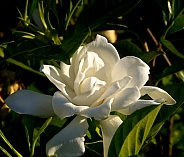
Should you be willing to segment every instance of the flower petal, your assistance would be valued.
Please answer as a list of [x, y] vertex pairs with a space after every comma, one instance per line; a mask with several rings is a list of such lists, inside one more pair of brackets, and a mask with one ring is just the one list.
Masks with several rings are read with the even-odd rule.
[[127, 88], [121, 91], [114, 95], [114, 100], [112, 104], [112, 111], [116, 111], [124, 108], [127, 107], [127, 106], [135, 101], [137, 101], [140, 97], [140, 93], [138, 88], [137, 87], [133, 87], [131, 88]]
[[[106, 72], [108, 77], [108, 74], [111, 70], [114, 64], [120, 59], [117, 51], [113, 45], [109, 43], [108, 42], [106, 38], [100, 35], [97, 35], [95, 41], [92, 42], [84, 46], [78, 54], [78, 57], [77, 55], [76, 60], [80, 61], [85, 53], [88, 52], [95, 52], [103, 61], [106, 67]], [[79, 65], [78, 67], [79, 62], [75, 62], [75, 67], [74, 65], [75, 71], [77, 74]], [[110, 59], [110, 63], [109, 61]]]
[[84, 137], [86, 134], [88, 127], [87, 121], [84, 117], [78, 116], [76, 116], [68, 125], [51, 139], [48, 142], [46, 146], [46, 152], [48, 156], [50, 156], [56, 154], [57, 156], [58, 157], [77, 157], [82, 155], [85, 152], [84, 139], [85, 141]]
[[151, 98], [155, 100], [156, 99], [164, 98], [165, 104], [170, 105], [172, 105], [176, 103], [176, 102], [167, 92], [160, 88], [152, 86], [145, 86], [141, 88], [140, 91], [142, 96], [146, 94], [148, 94]]
[[84, 110], [79, 113], [79, 115], [83, 116], [88, 118], [93, 117], [97, 120], [102, 120], [108, 117], [110, 113], [111, 109], [111, 105], [113, 100], [113, 98], [109, 100], [108, 101], [98, 106], [93, 108], [89, 108]]
[[155, 100], [139, 100], [131, 104], [125, 108], [121, 110], [117, 111], [125, 115], [129, 115], [136, 111], [137, 110], [147, 106], [154, 105], [159, 105], [164, 102], [164, 99], [159, 99]]
[[104, 86], [105, 91], [104, 92], [99, 98], [99, 99], [95, 101], [96, 102], [92, 104], [91, 107], [97, 106], [99, 103], [101, 101], [105, 99], [107, 99], [111, 97], [112, 98], [114, 94], [115, 94], [117, 93], [128, 85], [132, 78], [128, 76], [125, 76], [123, 79], [112, 83], [111, 84], [106, 86], [106, 87]]
[[[53, 66], [49, 65], [43, 65], [40, 69], [47, 77], [62, 93], [63, 95], [69, 99], [70, 99], [70, 97], [66, 91], [64, 81], [60, 75], [61, 75], [61, 70]], [[73, 90], [67, 90], [71, 92]], [[71, 95], [73, 96], [73, 92]], [[68, 85], [67, 87], [69, 87]]]
[[98, 80], [97, 78], [93, 77], [85, 79], [84, 79], [82, 83], [80, 84], [79, 91], [79, 95], [75, 96], [71, 101], [73, 103], [79, 106], [90, 106], [90, 108], [92, 104], [101, 96], [105, 89], [105, 87], [104, 89], [105, 81]]
[[[94, 52], [97, 53], [100, 58], [104, 61], [105, 65], [110, 66], [110, 67], [116, 63], [120, 58], [119, 59], [119, 55], [115, 47], [110, 43], [108, 43], [108, 40], [104, 37], [100, 35], [97, 35], [95, 41], [94, 41], [87, 45], [89, 46], [88, 51]], [[110, 59], [110, 63], [109, 61]]]
[[97, 105], [99, 104], [97, 103], [111, 96], [117, 92], [120, 88], [120, 86], [118, 82], [113, 82], [115, 83], [110, 84], [105, 91], [95, 103], [90, 106], [93, 107]]
[[73, 69], [72, 70], [71, 65], [68, 65], [63, 62], [60, 62], [60, 71], [61, 69], [60, 74], [60, 78], [62, 78], [63, 82], [62, 80], [63, 83], [68, 85], [72, 90], [74, 86], [74, 79], [75, 77]]
[[47, 118], [51, 116], [54, 116], [55, 114], [52, 107], [52, 96], [41, 94], [33, 91], [27, 90], [18, 90], [18, 91], [10, 95], [5, 101], [6, 104], [14, 111], [20, 114], [27, 114], [44, 118]]
[[149, 66], [140, 59], [136, 57], [132, 56], [128, 56], [119, 60], [114, 66], [111, 74], [112, 82], [119, 80], [120, 80], [126, 76], [131, 76], [132, 78], [131, 82], [128, 85], [128, 87], [132, 87], [136, 86], [140, 89], [148, 80], [149, 68], [150, 70]]
[[80, 94], [83, 93], [87, 92], [93, 89], [94, 87], [97, 91], [98, 90], [106, 84], [106, 82], [104, 81], [102, 81], [98, 79], [95, 77], [89, 77], [85, 79], [84, 79], [80, 86]]
[[107, 157], [108, 156], [108, 152], [109, 146], [113, 136], [114, 136], [114, 134], [117, 129], [122, 123], [123, 122], [119, 117], [114, 115], [110, 115], [107, 119], [100, 121], [99, 120], [102, 129], [103, 141], [104, 157]]
[[77, 95], [79, 94], [79, 86], [81, 85], [82, 81], [88, 78], [89, 78], [93, 77], [98, 79], [99, 80], [103, 80], [104, 78], [106, 79], [107, 77], [104, 77], [105, 72], [104, 69], [104, 64], [102, 60], [103, 59], [100, 59], [96, 53], [92, 52], [86, 52], [83, 58], [81, 58], [76, 76], [74, 83], [74, 90]]
[[64, 119], [64, 118], [72, 116], [77, 113], [82, 111], [83, 110], [89, 108], [86, 106], [77, 106], [68, 101], [68, 99], [63, 96], [61, 92], [55, 92], [53, 98], [52, 102], [53, 108], [55, 112], [55, 114], [59, 116], [61, 118], [59, 119]]

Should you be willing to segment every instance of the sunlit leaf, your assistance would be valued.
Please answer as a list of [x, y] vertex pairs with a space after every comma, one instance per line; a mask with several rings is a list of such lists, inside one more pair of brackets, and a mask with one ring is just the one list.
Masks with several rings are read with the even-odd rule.
[[146, 139], [159, 112], [162, 106], [163, 105], [159, 105], [157, 106], [150, 106], [139, 110], [135, 112], [127, 118], [117, 130], [112, 140], [110, 147], [108, 156], [110, 157], [113, 156], [126, 157], [135, 155], [139, 155], [138, 154]]
[[3, 53], [4, 49], [3, 47], [0, 47], [0, 57], [4, 58], [4, 51]]
[[169, 85], [164, 88], [176, 101], [177, 103], [174, 105], [164, 105], [161, 109], [154, 123], [153, 127], [152, 127], [150, 132], [147, 138], [146, 142], [149, 142], [158, 132], [164, 123], [172, 114], [176, 112], [176, 111], [184, 102], [184, 83], [179, 83], [177, 84]]
[[35, 70], [32, 68], [28, 66], [23, 63], [18, 61], [11, 58], [7, 59], [7, 61], [11, 63], [24, 69], [39, 75], [45, 77], [45, 75], [37, 70]]
[[[178, 72], [179, 77], [184, 83], [184, 70], [182, 70]], [[184, 68], [183, 67], [183, 69], [184, 69]]]

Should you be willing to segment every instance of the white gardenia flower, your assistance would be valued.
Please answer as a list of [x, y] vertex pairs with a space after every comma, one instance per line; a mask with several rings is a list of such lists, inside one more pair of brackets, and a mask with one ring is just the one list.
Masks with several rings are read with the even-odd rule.
[[[75, 157], [80, 156], [85, 152], [84, 139], [88, 127], [87, 118], [94, 117], [94, 119], [98, 120], [102, 128], [104, 151], [104, 156], [106, 157], [111, 140], [116, 130], [123, 121], [118, 116], [110, 115], [110, 111], [117, 111], [122, 113], [128, 115], [141, 108], [151, 105], [158, 105], [163, 102], [168, 105], [171, 105], [176, 103], [174, 99], [165, 91], [157, 87], [148, 86], [144, 86], [148, 80], [149, 70], [149, 66], [140, 59], [134, 56], [130, 56], [120, 59], [117, 51], [113, 45], [107, 42], [107, 38], [97, 35], [96, 40], [80, 48], [71, 59], [71, 66], [61, 62], [59, 69], [51, 65], [42, 65], [41, 70], [48, 78], [59, 90], [52, 96], [45, 95], [27, 90], [19, 90], [8, 97], [5, 101], [12, 110], [21, 114], [28, 114], [45, 118], [56, 115], [63, 119], [75, 115], [77, 116], [62, 130], [51, 139], [48, 142], [46, 146], [47, 156], [57, 154], [58, 157]], [[140, 97], [146, 94], [148, 94], [152, 100], [141, 100]]]

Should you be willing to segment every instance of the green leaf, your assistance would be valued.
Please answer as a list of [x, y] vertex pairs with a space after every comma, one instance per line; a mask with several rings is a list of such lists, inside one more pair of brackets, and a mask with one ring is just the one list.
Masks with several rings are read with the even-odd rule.
[[14, 155], [15, 153], [17, 157], [23, 157], [11, 144], [5, 136], [3, 132], [0, 130], [0, 136], [4, 141], [10, 148], [14, 153]]
[[4, 58], [4, 48], [0, 46], [0, 57]]
[[116, 48], [121, 57], [132, 55], [135, 55], [141, 53], [142, 51], [138, 46], [129, 40], [119, 40], [121, 41], [117, 41], [114, 45]]
[[180, 83], [176, 84], [170, 85], [164, 87], [163, 89], [167, 91], [176, 101], [177, 103], [174, 105], [164, 105], [161, 109], [154, 123], [153, 127], [152, 127], [150, 132], [147, 138], [145, 143], [149, 142], [158, 132], [164, 123], [172, 114], [176, 112], [176, 111], [184, 102], [184, 83]]
[[65, 53], [66, 57], [67, 60], [65, 60], [65, 63], [69, 64], [70, 61], [69, 60], [72, 56], [83, 43], [85, 40], [90, 34], [90, 30], [86, 31], [88, 32], [74, 34], [74, 35], [69, 38], [65, 39], [63, 43], [61, 44], [61, 48], [64, 55]]
[[180, 14], [175, 20], [174, 23], [171, 28], [170, 28], [168, 33], [171, 34], [172, 34], [184, 29], [184, 14]]
[[173, 0], [173, 5], [175, 6], [172, 6], [174, 11], [174, 17], [176, 18], [179, 14], [183, 12], [184, 8], [184, 1], [182, 0]]
[[117, 49], [121, 57], [128, 56], [132, 55], [138, 57], [147, 63], [148, 63], [152, 60], [158, 56], [163, 54], [162, 52], [158, 51], [143, 52], [137, 45], [132, 42], [128, 40], [122, 40], [117, 42], [116, 42], [115, 46]]
[[98, 141], [89, 143], [85, 143], [85, 146], [88, 151], [89, 151], [89, 155], [86, 156], [102, 157], [103, 151], [103, 141], [101, 140], [102, 141]]
[[[184, 70], [182, 70], [178, 72], [179, 77], [184, 83]], [[183, 69], [184, 69], [184, 68], [183, 67]]]
[[161, 38], [160, 40], [163, 45], [171, 52], [181, 58], [184, 59], [184, 55], [178, 51], [172, 43], [168, 40]]
[[[31, 58], [33, 58], [39, 60], [51, 60], [62, 61], [68, 64], [69, 64], [69, 61], [72, 56], [77, 50], [88, 36], [89, 34], [89, 32], [84, 32], [86, 33], [81, 33], [75, 34], [72, 36], [68, 38], [60, 45], [52, 44], [47, 41], [46, 42], [40, 39], [28, 39], [21, 41], [11, 42], [7, 44], [7, 47], [4, 52], [5, 56], [0, 61], [1, 62], [2, 62], [8, 59], [8, 61], [16, 63], [15, 62], [16, 60], [12, 59], [15, 57], [21, 57], [23, 56], [30, 59]], [[23, 67], [23, 68], [31, 71], [40, 74], [38, 71], [34, 71], [33, 69], [22, 64], [21, 62], [17, 61], [16, 64], [17, 65]]]
[[24, 55], [29, 51], [39, 47], [40, 45], [40, 47], [45, 44], [49, 42], [44, 43], [45, 41], [37, 39], [31, 40], [33, 39], [26, 39], [26, 41], [24, 37], [24, 40], [21, 40], [21, 39], [17, 41], [14, 41], [6, 43], [7, 46], [6, 47], [4, 51], [4, 58], [0, 59], [0, 63], [8, 59], [8, 58], [12, 58], [20, 56], [22, 57]]
[[35, 35], [31, 33], [23, 31], [14, 31], [12, 34], [15, 36], [22, 37], [31, 38], [29, 39], [34, 39], [35, 37]]
[[[125, 15], [131, 11], [131, 10], [137, 6], [137, 4], [142, 0], [125, 0], [121, 1], [102, 1], [99, 3], [98, 1], [94, 1], [94, 3], [90, 5], [85, 6], [77, 21], [76, 25], [75, 32], [79, 32], [88, 29], [89, 27], [92, 31], [104, 23], [108, 22], [110, 20], [118, 17], [119, 16]], [[96, 8], [102, 8], [100, 9], [94, 9]]]
[[27, 141], [29, 146], [29, 150], [31, 150], [31, 145], [33, 138], [33, 133], [35, 125], [36, 119], [36, 117], [28, 115], [24, 115], [22, 119], [22, 124], [24, 125], [26, 134]]
[[173, 63], [172, 64], [171, 66], [165, 68], [160, 79], [159, 80], [164, 77], [175, 73], [180, 71], [184, 69], [184, 60], [183, 59], [179, 59], [177, 60]]
[[28, 66], [23, 63], [18, 61], [11, 58], [7, 59], [7, 61], [11, 63], [24, 69], [39, 75], [44, 77], [46, 76], [42, 73], [36, 70], [35, 70], [32, 68]]
[[49, 117], [41, 127], [38, 132], [34, 140], [32, 145], [30, 157], [33, 157], [34, 155], [34, 154], [36, 143], [42, 132], [44, 132], [47, 127], [48, 127], [52, 120], [52, 117], [50, 117], [50, 119]]
[[51, 125], [53, 125], [61, 128], [66, 122], [68, 120], [66, 119], [61, 120], [58, 116], [54, 116], [52, 120]]
[[102, 134], [101, 134], [99, 125], [97, 121], [92, 118], [91, 118], [87, 120], [89, 125], [89, 130], [88, 128], [89, 133], [88, 131], [89, 134], [87, 134], [91, 137], [88, 137], [92, 143], [93, 142], [94, 142], [102, 140]]
[[135, 55], [136, 56], [143, 60], [144, 62], [148, 63], [157, 57], [157, 56], [162, 55], [164, 54], [160, 51], [151, 51], [149, 52], [142, 52]]
[[31, 5], [30, 12], [29, 10], [28, 18], [31, 19], [34, 11], [35, 11], [36, 5], [37, 7], [38, 0], [33, 0], [32, 4]]
[[126, 157], [135, 155], [139, 155], [138, 154], [146, 139], [159, 112], [162, 106], [163, 105], [160, 105], [156, 106], [151, 106], [143, 108], [139, 110], [138, 110], [128, 117], [117, 130], [111, 142], [108, 156], [110, 157], [113, 156], [117, 156], [122, 157], [120, 156]]
[[167, 22], [168, 21], [169, 21], [171, 14], [169, 11], [168, 5], [168, 1], [164, 0], [155, 0], [160, 7], [163, 11], [165, 14]]
[[9, 42], [5, 43], [0, 44], [0, 61], [2, 57], [4, 60], [5, 55], [4, 52]]
[[37, 48], [31, 49], [29, 51], [23, 52], [25, 53], [27, 58], [32, 58], [40, 60], [53, 60], [66, 62], [68, 60], [67, 55], [64, 54], [62, 50], [60, 45], [44, 45], [46, 46], [42, 46]]
[[1, 150], [7, 155], [5, 156], [12, 157], [6, 150], [7, 149], [5, 149], [1, 146], [0, 145], [0, 150]]
[[48, 45], [33, 49], [30, 49], [30, 50], [26, 52], [26, 56], [30, 58], [32, 58], [44, 60], [51, 60], [62, 61], [68, 64], [70, 63], [70, 59], [72, 56], [77, 50], [88, 36], [88, 32], [80, 34], [76, 34], [69, 38], [65, 40], [64, 41], [61, 45]]

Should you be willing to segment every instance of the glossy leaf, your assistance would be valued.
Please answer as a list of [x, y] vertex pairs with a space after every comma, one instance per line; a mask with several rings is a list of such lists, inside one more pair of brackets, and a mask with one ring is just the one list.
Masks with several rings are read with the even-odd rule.
[[[176, 101], [177, 103], [175, 105], [167, 106], [169, 105], [164, 105], [161, 109], [150, 132], [147, 138], [146, 143], [150, 141], [158, 132], [161, 128], [164, 123], [172, 114], [176, 112], [176, 111], [184, 102], [184, 83], [179, 83], [177, 84], [169, 85], [164, 88]], [[178, 94], [179, 93], [181, 94]]]
[[184, 29], [184, 14], [180, 14], [176, 19], [174, 22], [174, 23], [171, 28], [170, 28], [168, 33], [171, 34], [175, 33]]
[[128, 117], [117, 130], [111, 142], [108, 156], [111, 157], [111, 156], [126, 157], [135, 155], [139, 155], [138, 154], [146, 139], [150, 131], [160, 109], [161, 109], [162, 105], [158, 105], [160, 106], [151, 106], [138, 110]]
[[120, 54], [122, 58], [123, 57], [126, 56], [130, 56], [132, 55], [140, 58], [147, 63], [148, 63], [152, 60], [158, 56], [164, 54], [161, 52], [157, 51], [143, 52], [137, 45], [132, 42], [128, 40], [122, 40], [118, 42], [115, 45], [115, 46]]
[[161, 43], [171, 52], [181, 58], [184, 59], [184, 55], [178, 51], [172, 43], [168, 40], [161, 38]]
[[41, 41], [41, 39], [35, 40], [24, 40], [23, 42], [15, 41], [17, 42], [8, 43], [7, 47], [4, 54], [5, 54], [4, 58], [0, 60], [0, 62], [2, 62], [10, 58], [19, 57], [19, 56], [23, 56], [27, 58], [33, 58], [39, 60], [51, 60], [62, 61], [68, 64], [69, 64], [69, 60], [70, 58], [76, 51], [79, 47], [84, 41], [88, 36], [90, 34], [87, 32], [82, 34], [80, 33], [76, 34], [65, 40], [61, 45], [51, 44], [46, 44], [49, 40], [46, 39], [46, 41]]

